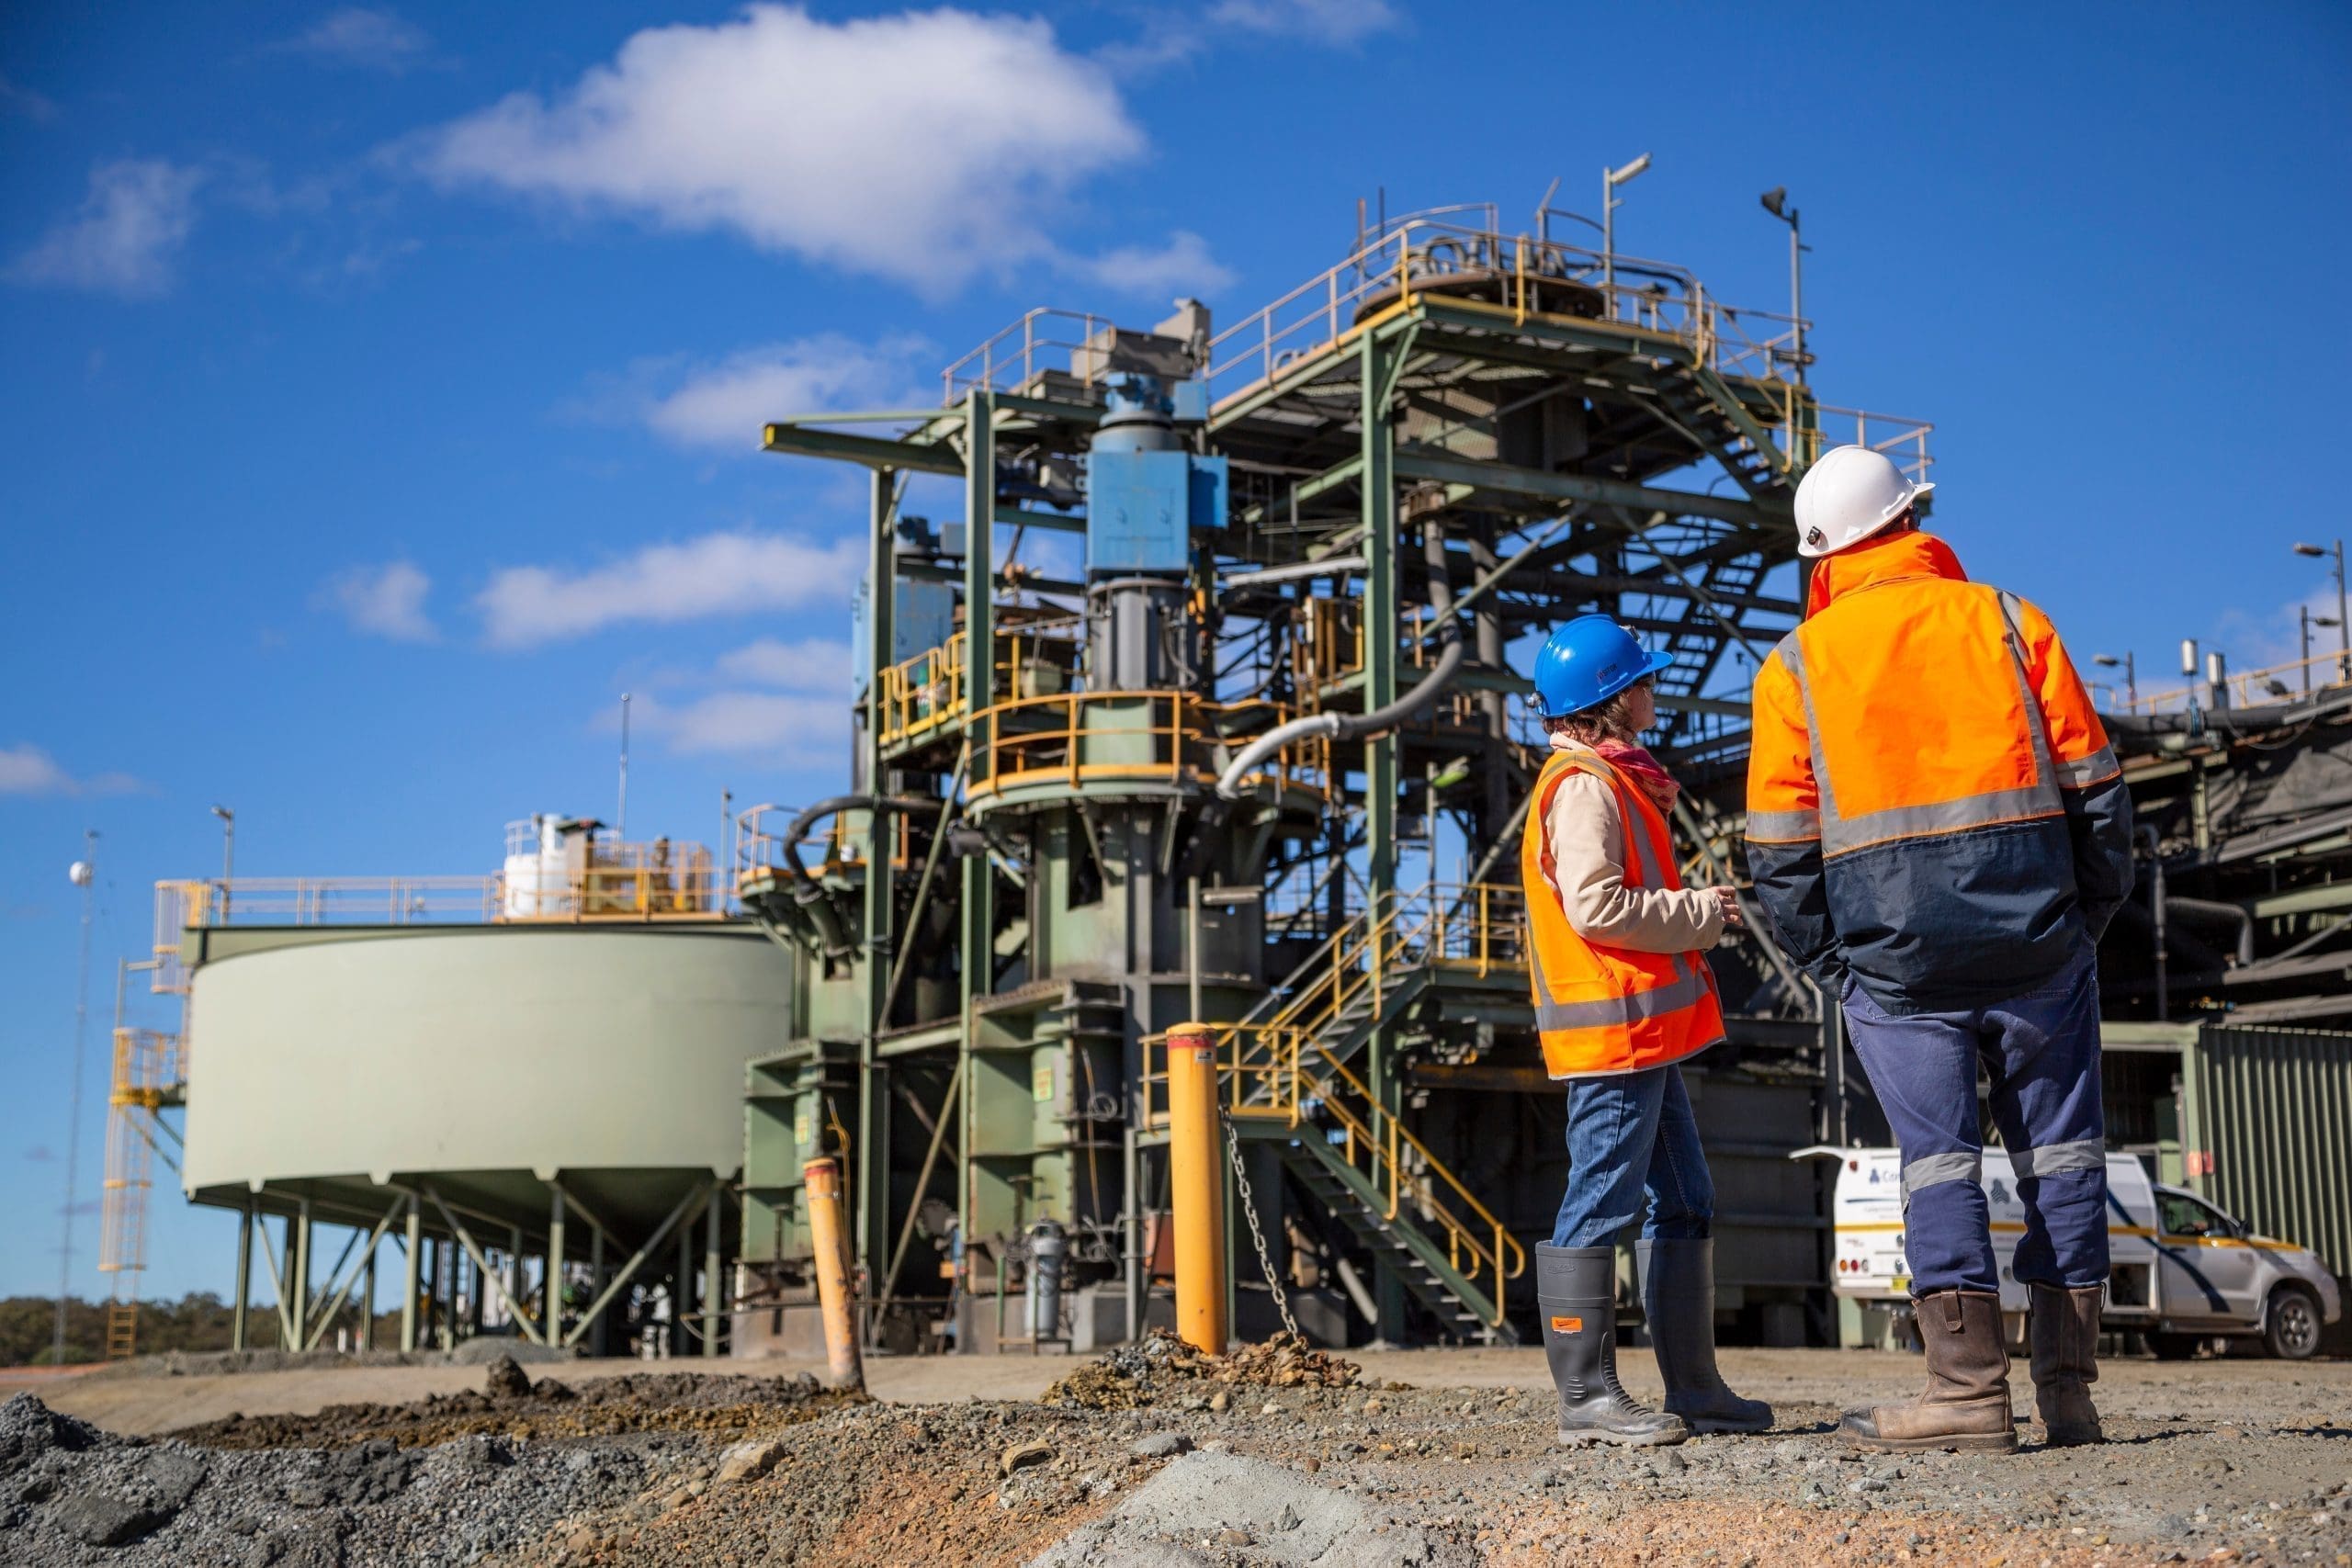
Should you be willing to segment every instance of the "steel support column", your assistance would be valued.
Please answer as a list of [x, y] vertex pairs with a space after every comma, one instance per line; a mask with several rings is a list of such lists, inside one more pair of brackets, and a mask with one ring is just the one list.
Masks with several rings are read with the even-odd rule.
[[706, 1204], [704, 1273], [700, 1302], [702, 1326], [702, 1356], [716, 1359], [719, 1354], [719, 1322], [722, 1291], [721, 1278], [722, 1263], [721, 1229], [724, 1187], [714, 1181]]
[[566, 1247], [567, 1198], [560, 1182], [550, 1181], [550, 1211], [541, 1316], [542, 1328], [550, 1344], [563, 1342], [562, 1293], [563, 1261]]
[[[866, 1027], [862, 1041], [854, 1168], [851, 1175], [854, 1218], [854, 1253], [870, 1270], [880, 1268], [888, 1248], [891, 1111], [888, 1097], [888, 1069], [877, 1061], [876, 1037], [888, 1027], [888, 977], [893, 968], [895, 896], [894, 844], [900, 820], [890, 813], [867, 812], [861, 920]], [[881, 741], [885, 715], [882, 672], [894, 662], [896, 592], [895, 512], [897, 475], [885, 467], [872, 475], [869, 538], [868, 648], [861, 650], [873, 675], [867, 688], [864, 754], [858, 761], [866, 789], [876, 795], [892, 793], [885, 777]], [[972, 530], [986, 535], [984, 523]]]
[[254, 1207], [249, 1198], [240, 1212], [232, 1326], [232, 1350], [242, 1351], [248, 1348], [248, 1321], [250, 1303], [250, 1281], [254, 1221]]
[[[1396, 570], [1397, 525], [1394, 427], [1391, 419], [1391, 369], [1401, 349], [1382, 332], [1367, 331], [1360, 343], [1362, 547], [1366, 566], [1363, 615], [1364, 662], [1363, 705], [1367, 712], [1386, 705], [1397, 696], [1397, 655], [1401, 614]], [[1366, 881], [1370, 905], [1367, 919], [1374, 927], [1392, 909], [1397, 877], [1396, 817], [1400, 779], [1399, 743], [1394, 732], [1364, 741]], [[1365, 1046], [1368, 1088], [1392, 1111], [1397, 1103], [1391, 1030], [1385, 1022], [1375, 1027]], [[1404, 1339], [1404, 1288], [1393, 1269], [1383, 1261], [1376, 1269], [1379, 1337], [1395, 1344]]]
[[[965, 435], [967, 537], [965, 589], [966, 679], [969, 713], [977, 715], [993, 704], [994, 673], [993, 551], [994, 480], [993, 396], [977, 389], [967, 396]], [[963, 859], [958, 985], [959, 1023], [957, 1070], [963, 1086], [957, 1106], [956, 1206], [966, 1238], [974, 1236], [974, 1171], [971, 1160], [976, 1096], [972, 1086], [976, 998], [989, 995], [993, 984], [993, 869], [984, 852]], [[973, 728], [973, 766], [979, 765], [982, 731]], [[959, 1336], [958, 1352], [968, 1348]]]
[[312, 1239], [312, 1201], [307, 1196], [300, 1200], [289, 1251], [288, 1300], [291, 1314], [288, 1325], [292, 1349], [306, 1347], [311, 1288], [311, 1258]]
[[401, 1314], [400, 1348], [402, 1352], [413, 1352], [417, 1348], [417, 1317], [423, 1244], [421, 1227], [421, 1210], [418, 1199], [412, 1193], [407, 1201], [403, 1238], [403, 1285]]

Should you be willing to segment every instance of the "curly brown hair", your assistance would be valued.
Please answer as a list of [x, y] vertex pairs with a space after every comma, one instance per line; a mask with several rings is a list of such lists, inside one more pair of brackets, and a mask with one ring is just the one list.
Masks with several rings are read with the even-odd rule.
[[1591, 746], [1604, 739], [1614, 739], [1626, 744], [1637, 744], [1640, 731], [1629, 721], [1633, 693], [1654, 686], [1654, 678], [1644, 678], [1597, 706], [1571, 715], [1545, 718], [1542, 725], [1547, 734], [1566, 734], [1579, 743]]

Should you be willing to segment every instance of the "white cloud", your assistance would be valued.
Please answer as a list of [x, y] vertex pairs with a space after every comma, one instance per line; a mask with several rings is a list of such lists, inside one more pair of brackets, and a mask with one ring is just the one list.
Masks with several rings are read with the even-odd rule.
[[763, 423], [787, 415], [853, 407], [931, 402], [936, 395], [919, 387], [914, 357], [929, 347], [917, 338], [892, 339], [871, 346], [833, 334], [747, 348], [717, 361], [646, 360], [578, 405], [594, 415], [636, 422], [677, 444], [756, 453]]
[[327, 14], [300, 35], [276, 47], [287, 51], [303, 54], [330, 62], [398, 74], [424, 61], [432, 40], [424, 31], [390, 10], [350, 6]]
[[851, 710], [843, 695], [724, 689], [673, 705], [641, 695], [633, 703], [648, 733], [659, 735], [670, 749], [683, 754], [757, 756], [786, 766], [838, 761], [846, 752]]
[[0, 112], [17, 114], [38, 123], [44, 123], [53, 118], [57, 111], [54, 102], [40, 93], [17, 85], [5, 76], [0, 76]]
[[447, 186], [477, 186], [646, 219], [677, 231], [732, 232], [763, 249], [944, 290], [978, 273], [1053, 253], [1044, 227], [1069, 190], [1091, 175], [1138, 157], [1146, 143], [1104, 66], [1062, 49], [1046, 21], [944, 9], [831, 23], [797, 6], [758, 3], [726, 23], [651, 28], [628, 38], [614, 59], [550, 97], [525, 91], [425, 135], [413, 150], [425, 174]]
[[777, 535], [740, 531], [709, 534], [685, 542], [650, 547], [623, 559], [584, 570], [542, 566], [514, 567], [497, 571], [477, 600], [491, 644], [503, 648], [526, 648], [632, 623], [673, 623], [711, 616], [786, 609], [842, 599], [865, 566], [865, 544], [854, 536], [822, 545]]
[[1328, 44], [1347, 44], [1398, 25], [1403, 18], [1388, 0], [1221, 0], [1206, 13], [1211, 25], [1279, 36], [1295, 36]]
[[1073, 260], [1069, 268], [1106, 288], [1130, 295], [1164, 297], [1188, 293], [1209, 294], [1232, 283], [1236, 275], [1214, 259], [1204, 238], [1188, 231], [1173, 231], [1165, 246], [1122, 246], [1091, 258]]
[[106, 773], [85, 779], [76, 778], [61, 766], [44, 749], [28, 742], [0, 749], [0, 795], [85, 795], [137, 793], [147, 787], [135, 778], [121, 773]]
[[168, 291], [172, 282], [172, 264], [196, 221], [195, 193], [205, 178], [201, 171], [158, 160], [122, 160], [96, 166], [91, 174], [89, 193], [74, 216], [58, 224], [9, 268], [9, 276], [20, 283], [55, 286], [134, 297], [154, 297]]
[[808, 691], [847, 691], [852, 678], [854, 654], [847, 641], [814, 637], [789, 644], [775, 638], [763, 638], [720, 656], [715, 664], [718, 674], [731, 680], [787, 690]]
[[318, 602], [339, 612], [354, 630], [398, 641], [430, 642], [437, 638], [437, 629], [424, 610], [431, 584], [431, 577], [412, 563], [401, 559], [379, 566], [355, 568], [334, 577], [322, 589]]

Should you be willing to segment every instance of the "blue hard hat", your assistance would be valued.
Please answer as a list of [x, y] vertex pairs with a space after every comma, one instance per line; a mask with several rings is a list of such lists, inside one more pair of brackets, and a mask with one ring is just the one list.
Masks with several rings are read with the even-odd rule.
[[1556, 627], [1534, 658], [1533, 682], [1538, 704], [1544, 717], [1563, 717], [1600, 705], [1643, 679], [1669, 668], [1674, 660], [1668, 653], [1648, 654], [1633, 634], [1609, 615], [1592, 613]]

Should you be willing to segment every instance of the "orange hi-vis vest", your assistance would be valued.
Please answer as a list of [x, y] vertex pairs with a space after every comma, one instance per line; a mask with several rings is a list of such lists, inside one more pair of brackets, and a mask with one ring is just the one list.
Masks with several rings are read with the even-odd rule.
[[1617, 803], [1624, 848], [1624, 881], [1629, 887], [1682, 887], [1666, 820], [1649, 798], [1596, 753], [1554, 750], [1539, 775], [1522, 842], [1521, 875], [1531, 930], [1531, 980], [1537, 1026], [1547, 1072], [1554, 1079], [1629, 1073], [1675, 1063], [1724, 1038], [1720, 1002], [1711, 971], [1702, 953], [1644, 953], [1589, 942], [1570, 924], [1559, 892], [1546, 824], [1555, 794], [1570, 773], [1586, 773], [1607, 783]]

